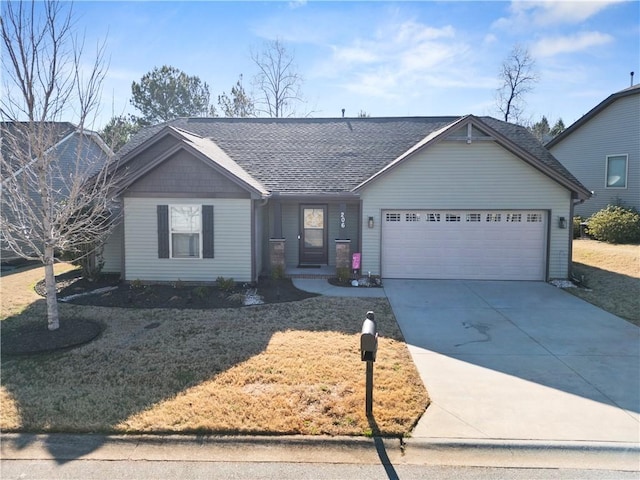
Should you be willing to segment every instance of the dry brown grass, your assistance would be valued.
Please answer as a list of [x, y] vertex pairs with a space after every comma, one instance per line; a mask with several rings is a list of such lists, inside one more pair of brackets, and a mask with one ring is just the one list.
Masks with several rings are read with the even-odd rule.
[[[8, 274], [3, 274], [0, 278], [0, 318], [6, 318], [7, 316], [19, 313], [31, 304], [41, 298], [34, 290], [35, 284], [44, 278], [44, 271], [42, 267], [37, 267], [29, 266], [14, 271]], [[61, 263], [55, 265], [54, 270], [57, 275], [76, 268], [72, 264]]]
[[612, 313], [628, 320], [635, 324], [640, 326], [640, 245], [615, 245], [593, 240], [580, 239], [573, 242], [573, 274], [580, 280], [584, 279], [585, 289], [567, 289], [572, 293]]
[[[101, 322], [106, 328], [96, 341], [73, 350], [34, 357], [3, 358], [0, 398], [0, 428], [5, 431], [134, 432], [158, 433], [167, 432], [360, 435], [373, 433], [365, 415], [365, 365], [359, 358], [359, 333], [366, 310], [375, 310], [381, 336], [374, 376], [374, 416], [381, 435], [407, 436], [428, 404], [427, 396], [386, 299], [319, 297], [297, 302], [219, 310], [117, 309], [61, 304], [62, 321], [67, 318], [88, 318]], [[12, 328], [17, 323], [44, 321], [45, 305], [40, 299], [16, 315], [3, 317], [2, 327]], [[11, 289], [8, 283], [19, 283], [20, 275], [3, 278], [3, 298]], [[23, 284], [34, 284], [39, 278], [31, 271]]]

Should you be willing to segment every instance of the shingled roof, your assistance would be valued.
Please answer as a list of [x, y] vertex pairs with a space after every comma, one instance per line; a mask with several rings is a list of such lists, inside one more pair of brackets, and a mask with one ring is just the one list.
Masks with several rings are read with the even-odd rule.
[[[17, 169], [24, 163], [24, 155], [28, 153], [28, 149], [29, 145], [27, 135], [29, 131], [29, 124], [26, 122], [0, 122], [0, 137], [2, 140], [0, 143], [1, 154], [6, 159]], [[46, 143], [46, 148], [52, 148], [64, 139], [75, 132], [77, 128], [69, 122], [40, 122], [35, 125], [41, 128], [40, 138]]]
[[584, 188], [525, 128], [487, 117], [454, 117], [327, 118], [282, 119], [264, 118], [181, 118], [162, 124], [145, 128], [136, 135], [118, 153], [126, 162], [136, 155], [132, 152], [168, 126], [211, 140], [245, 171], [261, 183], [272, 193], [289, 194], [332, 194], [350, 192], [403, 155], [431, 134], [436, 134], [464, 118], [471, 118], [495, 131], [546, 166], [552, 173], [578, 189]]

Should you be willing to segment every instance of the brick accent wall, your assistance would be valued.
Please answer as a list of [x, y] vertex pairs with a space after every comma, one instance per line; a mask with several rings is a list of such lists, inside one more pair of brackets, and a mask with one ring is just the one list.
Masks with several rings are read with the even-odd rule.
[[336, 240], [336, 269], [344, 268], [351, 269], [351, 240]]
[[286, 272], [285, 271], [285, 247], [286, 239], [270, 239], [269, 244], [269, 255], [270, 267], [272, 272], [280, 268], [282, 273]]

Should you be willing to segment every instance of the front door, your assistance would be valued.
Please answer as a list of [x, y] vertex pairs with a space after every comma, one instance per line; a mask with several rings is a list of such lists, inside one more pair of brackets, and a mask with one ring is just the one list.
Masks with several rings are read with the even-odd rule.
[[327, 264], [328, 261], [327, 256], [327, 205], [301, 205], [300, 210], [300, 223], [301, 227], [300, 244], [300, 265], [318, 265]]

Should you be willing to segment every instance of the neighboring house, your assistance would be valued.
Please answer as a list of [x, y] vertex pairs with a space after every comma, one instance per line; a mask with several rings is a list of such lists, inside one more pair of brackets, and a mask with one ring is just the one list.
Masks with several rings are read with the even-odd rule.
[[557, 159], [578, 178], [580, 182], [593, 192], [593, 197], [583, 204], [575, 207], [575, 214], [586, 218], [610, 204], [620, 204], [640, 210], [640, 84], [625, 89], [611, 95], [552, 140], [546, 146]]
[[[83, 130], [81, 134], [77, 127], [69, 122], [44, 122], [38, 125], [47, 133], [42, 135], [42, 140], [49, 146], [45, 149], [52, 159], [51, 168], [55, 170], [53, 189], [59, 196], [59, 200], [63, 201], [69, 184], [68, 179], [72, 178], [77, 172], [78, 164], [77, 160], [79, 154], [85, 159], [88, 168], [96, 169], [101, 167], [108, 158], [112, 156], [112, 152], [96, 132]], [[29, 145], [25, 136], [26, 124], [18, 122], [0, 122], [0, 138], [1, 154], [9, 167], [9, 171], [2, 170], [2, 182], [4, 183], [8, 175], [20, 176], [36, 162], [35, 158], [26, 165], [22, 165], [25, 156], [25, 152], [29, 152]], [[15, 216], [8, 206], [7, 191], [2, 189], [1, 213], [4, 220], [15, 222]], [[3, 239], [0, 254], [3, 262], [20, 258], [16, 253], [8, 249]], [[37, 205], [38, 194], [33, 192], [31, 197], [35, 200], [33, 205]]]
[[280, 267], [289, 273], [299, 267], [351, 268], [352, 253], [361, 253], [360, 273], [392, 278], [538, 280], [567, 277], [571, 253], [571, 219], [573, 204], [589, 197], [589, 192], [524, 128], [491, 118], [470, 116], [451, 117], [302, 119], [268, 119], [184, 118], [142, 130], [120, 151], [119, 166], [125, 175], [119, 195], [124, 210], [123, 221], [105, 251], [106, 271], [120, 271], [126, 281], [168, 282], [172, 281], [213, 282], [219, 277], [249, 282]]

